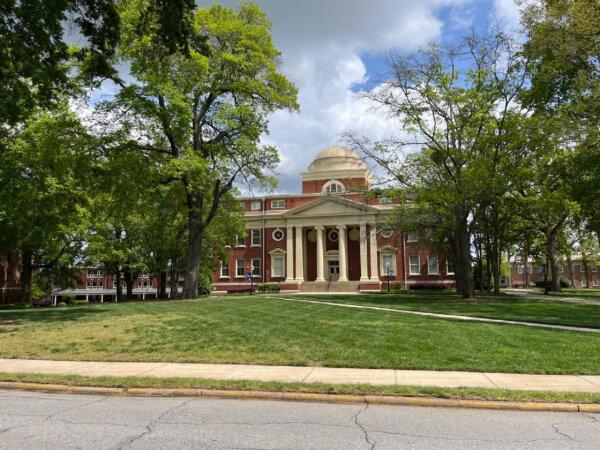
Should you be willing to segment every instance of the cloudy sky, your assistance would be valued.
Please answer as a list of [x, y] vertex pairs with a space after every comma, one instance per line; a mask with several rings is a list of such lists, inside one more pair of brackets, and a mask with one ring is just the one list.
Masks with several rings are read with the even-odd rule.
[[[273, 38], [282, 55], [282, 71], [299, 89], [300, 113], [274, 113], [270, 123], [270, 134], [264, 138], [265, 142], [275, 144], [280, 150], [282, 162], [278, 170], [280, 181], [277, 191], [281, 193], [300, 192], [299, 172], [304, 170], [321, 149], [339, 143], [340, 134], [350, 129], [376, 139], [393, 134], [398, 125], [369, 112], [369, 105], [357, 98], [356, 92], [362, 89], [371, 89], [385, 71], [385, 56], [391, 50], [412, 50], [428, 42], [457, 39], [471, 26], [483, 26], [493, 15], [508, 24], [517, 21], [518, 11], [512, 0], [253, 0], [267, 12], [273, 24]], [[219, 1], [233, 7], [238, 0]]]

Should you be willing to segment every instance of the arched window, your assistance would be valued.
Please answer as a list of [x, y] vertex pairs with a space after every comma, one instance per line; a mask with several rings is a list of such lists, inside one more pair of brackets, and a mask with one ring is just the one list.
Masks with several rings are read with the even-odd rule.
[[325, 184], [323, 188], [323, 192], [326, 194], [339, 194], [344, 192], [344, 187], [340, 182], [333, 180]]

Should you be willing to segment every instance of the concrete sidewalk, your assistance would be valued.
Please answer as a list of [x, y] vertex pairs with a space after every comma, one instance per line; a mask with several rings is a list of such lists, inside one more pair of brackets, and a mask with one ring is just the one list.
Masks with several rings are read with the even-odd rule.
[[542, 375], [412, 370], [339, 368], [218, 364], [120, 362], [96, 362], [0, 359], [0, 372], [11, 373], [30, 373], [93, 376], [109, 376], [122, 377], [129, 376], [198, 378], [220, 380], [240, 380], [345, 384], [400, 385], [425, 386], [448, 388], [463, 387], [542, 391], [600, 392], [600, 375], [587, 376], [569, 375]]

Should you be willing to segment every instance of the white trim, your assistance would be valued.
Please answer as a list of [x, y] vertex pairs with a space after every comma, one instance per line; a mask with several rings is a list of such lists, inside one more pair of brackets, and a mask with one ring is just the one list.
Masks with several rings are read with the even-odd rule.
[[250, 210], [253, 211], [260, 211], [262, 208], [262, 201], [258, 200], [259, 201], [254, 200], [252, 201], [251, 202], [251, 206]]
[[271, 202], [271, 209], [285, 209], [285, 199], [281, 199], [277, 198], [278, 199], [272, 199]]
[[[335, 229], [331, 229], [327, 234], [328, 239], [333, 242], [338, 242], [339, 240], [339, 230]], [[337, 238], [335, 240], [331, 238], [331, 234], [335, 232], [337, 234]]]
[[[235, 274], [234, 278], [245, 278], [245, 260], [243, 259], [236, 259], [235, 266]], [[238, 268], [239, 270], [238, 263], [240, 261], [242, 261], [242, 275], [238, 275]]]
[[[336, 195], [345, 193], [346, 189], [343, 183], [339, 181], [336, 179], [332, 179], [325, 183], [322, 188], [321, 193], [325, 195]], [[331, 192], [327, 192], [327, 189], [331, 187], [332, 186], [340, 186], [341, 189], [334, 192], [330, 191]]]
[[[258, 247], [262, 246], [262, 241], [261, 230], [259, 229], [251, 229], [250, 231], [250, 235], [251, 247]], [[258, 238], [258, 242], [259, 243], [255, 244], [255, 238], [256, 237]], [[257, 233], [255, 237], [255, 235], [255, 232]]]
[[[251, 258], [250, 270], [252, 274], [252, 278], [260, 278], [262, 275], [262, 262], [261, 258]], [[258, 274], [254, 274], [255, 267], [254, 264], [255, 261], [258, 261]]]
[[[230, 266], [229, 261], [221, 261], [220, 270], [219, 275], [220, 273], [220, 277], [218, 278], [230, 278]], [[227, 275], [223, 275], [223, 271], [225, 264], [228, 272], [228, 274]]]
[[[273, 229], [272, 235], [272, 239], [277, 242], [281, 241], [283, 240], [285, 236], [285, 232], [280, 228], [279, 227], [274, 230]], [[277, 232], [281, 232], [282, 234], [281, 238], [277, 239], [275, 236], [276, 231]]]

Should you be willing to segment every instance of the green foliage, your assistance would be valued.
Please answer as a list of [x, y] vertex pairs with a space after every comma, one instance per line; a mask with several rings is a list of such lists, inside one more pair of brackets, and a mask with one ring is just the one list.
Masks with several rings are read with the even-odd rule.
[[280, 286], [277, 284], [262, 284], [258, 285], [258, 292], [263, 293], [278, 293], [280, 290]]

